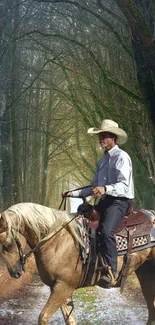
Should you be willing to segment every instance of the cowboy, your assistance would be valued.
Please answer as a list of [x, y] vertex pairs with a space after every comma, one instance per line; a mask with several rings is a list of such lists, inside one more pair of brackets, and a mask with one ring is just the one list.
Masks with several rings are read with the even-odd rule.
[[[99, 129], [95, 128], [89, 128], [87, 132], [90, 134], [98, 134], [99, 138], [100, 146], [104, 149], [104, 153], [102, 157], [98, 162], [96, 172], [90, 186], [77, 191], [69, 192], [67, 196], [82, 197], [93, 195], [100, 198], [99, 203], [95, 205], [91, 217], [96, 220], [98, 214], [100, 214], [100, 222], [99, 227], [101, 235], [100, 244], [101, 248], [101, 252], [104, 252], [104, 257], [108, 266], [111, 268], [112, 274], [115, 280], [117, 277], [117, 252], [114, 231], [118, 226], [122, 218], [128, 210], [130, 204], [129, 200], [134, 198], [134, 189], [132, 171], [132, 164], [131, 159], [126, 152], [117, 146], [124, 144], [127, 140], [127, 135], [125, 131], [119, 127], [115, 121], [108, 119], [104, 119]], [[110, 283], [111, 279], [104, 271], [100, 281]]]

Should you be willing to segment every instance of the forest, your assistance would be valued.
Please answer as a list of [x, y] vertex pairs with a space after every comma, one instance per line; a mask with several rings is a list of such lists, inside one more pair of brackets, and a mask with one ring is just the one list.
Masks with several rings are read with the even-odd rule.
[[87, 128], [94, 126], [98, 127], [104, 118], [114, 119], [128, 134], [128, 141], [122, 148], [128, 152], [132, 159], [134, 172], [135, 194], [135, 203], [136, 207], [155, 209], [155, 74], [155, 0], [23, 0], [0, 0], [0, 149], [0, 205], [2, 210], [17, 202], [34, 202], [53, 207], [58, 208], [62, 192], [89, 184], [94, 173], [97, 161], [102, 153], [99, 147], [96, 137], [87, 134]]

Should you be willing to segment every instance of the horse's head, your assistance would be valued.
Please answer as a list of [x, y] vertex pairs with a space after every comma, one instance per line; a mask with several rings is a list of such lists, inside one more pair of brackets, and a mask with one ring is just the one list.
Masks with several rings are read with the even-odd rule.
[[26, 244], [26, 239], [20, 233], [15, 231], [14, 229], [10, 228], [9, 223], [6, 218], [4, 213], [3, 212], [0, 216], [0, 251], [4, 261], [11, 276], [15, 278], [19, 278], [22, 274], [24, 270], [24, 257], [23, 250], [21, 249], [25, 248]]

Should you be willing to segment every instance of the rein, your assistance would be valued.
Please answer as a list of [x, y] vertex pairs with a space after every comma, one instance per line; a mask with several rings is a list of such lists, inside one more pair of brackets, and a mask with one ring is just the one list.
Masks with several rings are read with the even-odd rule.
[[[30, 255], [38, 250], [45, 242], [41, 242], [43, 241], [40, 242], [32, 249], [26, 254], [25, 253], [24, 257], [26, 263], [26, 260]], [[76, 214], [71, 220], [64, 225], [50, 237], [46, 240], [46, 242], [52, 238], [56, 235], [70, 223], [76, 218], [78, 214]]]
[[[42, 241], [40, 242], [26, 254], [23, 253], [22, 246], [16, 235], [14, 238], [18, 248], [19, 252], [20, 261], [23, 269], [24, 271], [24, 266], [28, 257], [33, 253], [35, 253], [45, 242]], [[46, 240], [46, 242], [50, 239], [57, 235], [57, 234], [69, 224], [82, 212], [84, 208], [83, 207], [80, 211], [75, 214], [71, 220], [70, 220], [57, 231], [50, 237]], [[62, 196], [62, 200], [61, 203], [59, 207], [59, 211], [60, 210], [64, 202], [64, 211], [66, 207], [67, 192]], [[76, 189], [77, 190], [79, 190], [84, 188], [88, 188], [90, 186], [87, 186]], [[83, 200], [86, 204], [85, 198], [82, 197]], [[21, 235], [23, 235], [22, 232]]]
[[[45, 242], [41, 242], [43, 241], [40, 242], [26, 254], [23, 254], [22, 261], [25, 265], [27, 259], [31, 254], [36, 252]], [[81, 211], [76, 213], [71, 220], [70, 220], [57, 231], [50, 237], [48, 238], [46, 242], [55, 236], [63, 229], [75, 219], [79, 214], [80, 213], [81, 213], [84, 208], [82, 208]], [[64, 206], [66, 206], [65, 204], [66, 198], [65, 196], [62, 200], [60, 207], [61, 207], [64, 202]], [[23, 235], [22, 232], [21, 234]], [[18, 244], [17, 245], [18, 247]]]

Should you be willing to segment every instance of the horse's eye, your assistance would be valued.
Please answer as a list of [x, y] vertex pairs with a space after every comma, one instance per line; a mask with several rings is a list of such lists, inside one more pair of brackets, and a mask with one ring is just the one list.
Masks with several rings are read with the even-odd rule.
[[13, 248], [14, 244], [12, 241], [11, 243], [10, 243], [7, 245], [3, 245], [2, 251], [5, 250], [5, 251], [9, 251]]

